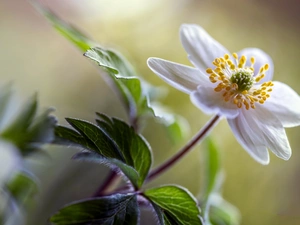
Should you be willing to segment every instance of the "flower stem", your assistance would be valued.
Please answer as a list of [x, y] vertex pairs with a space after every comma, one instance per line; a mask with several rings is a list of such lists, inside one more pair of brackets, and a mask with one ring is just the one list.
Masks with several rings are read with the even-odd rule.
[[114, 181], [118, 178], [118, 176], [117, 172], [113, 171], [109, 171], [109, 173], [104, 182], [97, 190], [94, 194], [93, 197], [99, 197], [105, 194], [106, 190], [109, 189], [109, 188]]
[[152, 171], [149, 175], [147, 179], [147, 183], [148, 182], [156, 177], [170, 168], [189, 152], [191, 151], [194, 146], [202, 140], [220, 119], [221, 118], [219, 115], [215, 115], [196, 135], [191, 139], [189, 143], [183, 147], [180, 151], [167, 161]]

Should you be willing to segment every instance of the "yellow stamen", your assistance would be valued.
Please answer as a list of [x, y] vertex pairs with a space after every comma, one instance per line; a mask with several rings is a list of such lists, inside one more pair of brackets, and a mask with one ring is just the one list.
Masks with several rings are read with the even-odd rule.
[[214, 72], [213, 71], [211, 68], [207, 68], [209, 69], [206, 69], [206, 73], [210, 74]]
[[230, 58], [229, 54], [225, 54], [223, 57], [217, 58], [212, 62], [215, 68], [209, 68], [205, 71], [209, 76], [209, 80], [213, 83], [217, 83], [216, 88], [215, 86], [214, 91], [220, 93], [225, 102], [228, 102], [228, 104], [235, 104], [239, 108], [243, 107], [247, 110], [256, 108], [255, 105], [256, 103], [263, 104], [269, 98], [272, 91], [272, 87], [275, 84], [271, 81], [265, 82], [259, 85], [258, 83], [265, 77], [265, 73], [269, 68], [268, 64], [263, 65], [259, 70], [257, 74], [254, 75], [254, 70], [255, 58], [251, 56], [250, 61], [251, 65], [246, 67], [247, 58], [243, 54], [240, 58], [236, 53], [231, 54], [235, 60], [233, 62]]

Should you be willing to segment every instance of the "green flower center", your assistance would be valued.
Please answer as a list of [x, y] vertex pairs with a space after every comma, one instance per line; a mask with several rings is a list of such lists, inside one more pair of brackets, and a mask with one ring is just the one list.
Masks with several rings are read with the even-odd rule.
[[253, 77], [251, 73], [246, 71], [240, 71], [232, 75], [230, 79], [231, 83], [236, 84], [237, 84], [238, 88], [236, 89], [241, 92], [250, 90], [254, 82]]

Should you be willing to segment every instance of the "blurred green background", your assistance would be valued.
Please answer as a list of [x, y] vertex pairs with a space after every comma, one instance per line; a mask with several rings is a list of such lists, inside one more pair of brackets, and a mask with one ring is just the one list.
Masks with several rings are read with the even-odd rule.
[[[190, 124], [190, 133], [186, 141], [210, 118], [192, 105], [187, 95], [169, 86], [157, 77], [147, 68], [146, 61], [148, 57], [154, 56], [185, 64], [190, 65], [179, 39], [179, 28], [182, 23], [195, 23], [201, 25], [216, 39], [234, 53], [245, 47], [257, 47], [262, 49], [273, 58], [275, 66], [274, 80], [278, 80], [288, 84], [300, 94], [299, 77], [300, 35], [300, 2], [296, 0], [277, 1], [265, 0], [214, 0], [207, 1], [201, 0], [72, 0], [40, 1], [65, 20], [84, 31], [103, 46], [117, 49], [129, 58], [144, 79], [155, 85], [167, 87], [169, 93], [163, 102], [175, 112], [185, 117]], [[67, 40], [55, 31], [42, 15], [37, 12], [28, 1], [18, 0], [0, 0], [0, 58], [1, 84], [12, 80], [19, 95], [27, 97], [38, 91], [41, 107], [53, 106], [56, 110], [55, 114], [61, 124], [65, 124], [64, 117], [75, 117], [92, 121], [96, 111], [127, 120], [125, 112], [116, 95], [104, 81], [94, 65], [87, 59]], [[255, 162], [241, 147], [236, 141], [224, 119], [214, 130], [212, 134], [222, 152], [222, 160], [226, 178], [223, 191], [225, 198], [241, 211], [243, 225], [277, 225], [281, 224], [296, 225], [300, 224], [300, 151], [299, 147], [300, 127], [286, 130], [294, 153], [290, 160], [286, 162], [271, 155], [271, 164], [265, 167]], [[28, 225], [46, 225], [46, 219], [59, 208], [68, 202], [90, 196], [97, 188], [107, 171], [106, 167], [70, 161], [71, 156], [78, 150], [48, 146], [47, 151], [50, 155], [49, 159], [34, 157], [27, 160], [27, 165], [40, 179], [40, 192], [36, 199], [37, 205], [31, 209]], [[194, 195], [198, 195], [201, 189], [201, 158], [204, 145], [200, 145], [169, 172], [152, 182], [149, 186], [174, 183], [187, 187]], [[181, 147], [185, 142], [174, 144], [167, 137], [167, 132], [154, 121], [142, 132], [150, 143], [154, 153], [155, 167]]]

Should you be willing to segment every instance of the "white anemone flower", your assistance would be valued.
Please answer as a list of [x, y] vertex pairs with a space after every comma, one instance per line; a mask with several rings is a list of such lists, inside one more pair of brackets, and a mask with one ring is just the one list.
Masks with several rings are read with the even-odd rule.
[[184, 48], [188, 54], [189, 59], [195, 68], [157, 58], [148, 58], [148, 65], [152, 71], [172, 86], [190, 95], [192, 103], [204, 112], [208, 114], [216, 114], [226, 118], [237, 140], [250, 155], [261, 164], [269, 164], [268, 148], [277, 156], [285, 160], [289, 159], [291, 155], [291, 150], [284, 127], [292, 127], [300, 125], [300, 99], [297, 93], [286, 84], [276, 81], [272, 81], [274, 68], [272, 60], [266, 53], [259, 49], [255, 48], [248, 48], [244, 49], [239, 52], [230, 54], [228, 50], [215, 40], [202, 28], [196, 25], [185, 24], [181, 26], [180, 33], [181, 41]]

